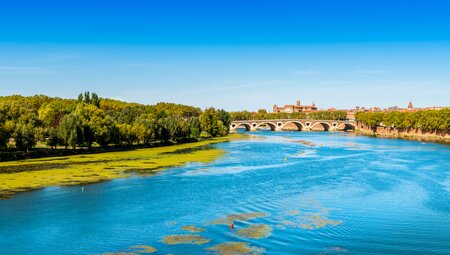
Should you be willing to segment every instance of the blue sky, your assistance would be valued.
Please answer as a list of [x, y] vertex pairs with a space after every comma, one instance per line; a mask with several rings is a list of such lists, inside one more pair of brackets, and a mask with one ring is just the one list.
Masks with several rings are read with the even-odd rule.
[[271, 108], [273, 104], [287, 104], [299, 99], [305, 104], [314, 101], [321, 108], [335, 107], [350, 108], [356, 105], [375, 106], [406, 106], [410, 100], [417, 106], [450, 105], [450, 1], [389, 0], [291, 1], [169, 1], [103, 1], [89, 0], [67, 1], [34, 1], [16, 0], [0, 2], [0, 95], [18, 94], [31, 95], [40, 93], [53, 96], [72, 97], [85, 90], [96, 91], [100, 96], [151, 104], [160, 101], [183, 103], [202, 107], [212, 106], [233, 110]]

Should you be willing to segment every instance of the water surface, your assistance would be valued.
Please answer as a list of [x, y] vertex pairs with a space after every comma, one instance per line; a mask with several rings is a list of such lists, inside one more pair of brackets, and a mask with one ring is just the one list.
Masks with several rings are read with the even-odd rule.
[[[264, 254], [450, 254], [450, 148], [444, 145], [411, 141], [354, 136], [342, 133], [294, 132], [259, 132], [252, 138], [214, 145], [228, 152], [224, 157], [212, 163], [204, 165], [197, 163], [169, 170], [155, 176], [121, 179], [84, 186], [84, 193], [79, 186], [59, 188], [55, 187], [19, 194], [8, 200], [0, 200], [0, 254], [97, 254], [126, 251], [137, 245], [150, 245], [158, 250], [155, 254], [210, 254], [215, 252], [205, 249], [226, 242], [247, 242]], [[195, 225], [186, 229], [205, 229], [197, 234], [211, 241], [209, 243], [169, 245], [161, 242], [168, 235], [191, 234], [181, 227]], [[234, 222], [233, 230], [226, 224], [210, 224], [218, 219], [241, 213], [262, 213], [266, 216]], [[240, 230], [256, 226], [266, 230], [264, 234], [255, 239], [243, 234]]]

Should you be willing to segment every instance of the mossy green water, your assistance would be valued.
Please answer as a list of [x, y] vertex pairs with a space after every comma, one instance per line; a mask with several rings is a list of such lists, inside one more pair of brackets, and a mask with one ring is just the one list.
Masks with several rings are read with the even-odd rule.
[[134, 246], [130, 247], [127, 251], [113, 252], [109, 252], [101, 254], [103, 255], [132, 255], [147, 254], [151, 254], [157, 252], [157, 249], [151, 246], [145, 245], [136, 245], [138, 246]]
[[254, 246], [250, 246], [249, 243], [241, 242], [227, 242], [225, 243], [219, 244], [215, 246], [207, 248], [208, 251], [212, 251], [214, 254], [221, 255], [239, 255], [246, 254], [257, 255], [261, 255], [264, 250], [265, 249]]
[[333, 220], [329, 218], [329, 213], [330, 209], [322, 206], [318, 200], [312, 199], [306, 199], [300, 202], [302, 210], [294, 209], [287, 212], [285, 216], [281, 221], [279, 228], [283, 229], [284, 227], [288, 227], [299, 228], [307, 230], [313, 230], [320, 229], [326, 227], [331, 227], [339, 225], [344, 222], [341, 220]]
[[249, 213], [231, 214], [223, 218], [219, 218], [214, 220], [209, 223], [211, 225], [228, 225], [233, 223], [236, 221], [247, 221], [253, 219], [267, 217], [268, 215], [267, 213], [261, 212], [253, 212]]
[[200, 232], [204, 232], [206, 229], [198, 227], [197, 227], [194, 225], [188, 225], [186, 226], [182, 226], [182, 229], [189, 232], [196, 233]]
[[109, 180], [117, 178], [124, 178], [129, 176], [133, 173], [150, 174], [172, 167], [181, 166], [190, 162], [195, 162], [208, 163], [222, 156], [225, 152], [222, 150], [207, 146], [216, 143], [225, 142], [234, 139], [242, 138], [242, 135], [230, 135], [225, 137], [217, 138], [194, 143], [181, 144], [163, 147], [140, 149], [127, 151], [100, 153], [96, 154], [34, 159], [0, 163], [0, 167], [3, 171], [0, 174], [0, 197], [7, 198], [18, 192], [26, 191], [51, 186], [55, 186], [74, 185], [92, 183]]
[[237, 231], [237, 234], [239, 237], [257, 239], [264, 238], [268, 237], [271, 233], [272, 229], [269, 225], [265, 224], [255, 224], [257, 225], [252, 225], [246, 228], [243, 228]]
[[185, 235], [172, 235], [166, 236], [160, 241], [166, 244], [172, 245], [181, 244], [194, 244], [199, 245], [207, 243], [208, 243], [212, 240], [203, 237], [199, 235], [189, 234]]

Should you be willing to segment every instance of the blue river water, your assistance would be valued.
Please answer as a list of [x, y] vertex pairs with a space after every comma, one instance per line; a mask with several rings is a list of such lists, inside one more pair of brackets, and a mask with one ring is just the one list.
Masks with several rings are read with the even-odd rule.
[[[0, 254], [101, 254], [109, 252], [127, 252], [134, 245], [150, 245], [159, 250], [153, 254], [197, 255], [215, 253], [206, 248], [225, 242], [245, 242], [257, 248], [258, 254], [450, 254], [450, 149], [447, 145], [401, 140], [373, 138], [342, 133], [314, 132], [261, 132], [254, 132], [251, 138], [213, 145], [226, 151], [227, 155], [209, 164], [194, 163], [183, 167], [170, 169], [154, 176], [126, 178], [85, 186], [82, 193], [80, 186], [54, 187], [16, 195], [13, 199], [0, 200]], [[183, 244], [169, 245], [160, 241], [167, 235], [190, 234], [180, 227], [193, 224], [206, 230], [199, 235], [211, 240], [205, 244]], [[266, 217], [235, 221], [233, 230], [227, 225], [211, 225], [210, 222], [229, 214], [264, 212]], [[267, 224], [273, 231], [265, 238], [254, 239], [237, 235], [237, 231], [253, 224]]]

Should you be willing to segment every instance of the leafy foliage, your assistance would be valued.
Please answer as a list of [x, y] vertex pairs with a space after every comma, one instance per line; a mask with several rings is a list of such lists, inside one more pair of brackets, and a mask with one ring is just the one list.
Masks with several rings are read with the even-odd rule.
[[401, 130], [412, 129], [418, 129], [431, 132], [450, 132], [450, 108], [445, 108], [440, 110], [424, 110], [413, 112], [401, 112], [397, 111], [385, 112], [358, 112], [356, 115], [356, 119], [361, 122], [372, 128], [379, 126], [395, 127]]
[[202, 137], [213, 137], [227, 135], [231, 117], [227, 111], [210, 108], [203, 111], [196, 107], [170, 103], [159, 103], [155, 105], [145, 105], [134, 103], [129, 103], [111, 99], [101, 98], [95, 93], [88, 92], [80, 93], [76, 100], [56, 98], [40, 95], [25, 97], [17, 95], [0, 97], [0, 150], [10, 150], [29, 151], [38, 143], [53, 147], [62, 146], [66, 148], [89, 147], [94, 145], [105, 146], [116, 144], [129, 145], [139, 143], [150, 144], [154, 143], [183, 142], [198, 139]]

